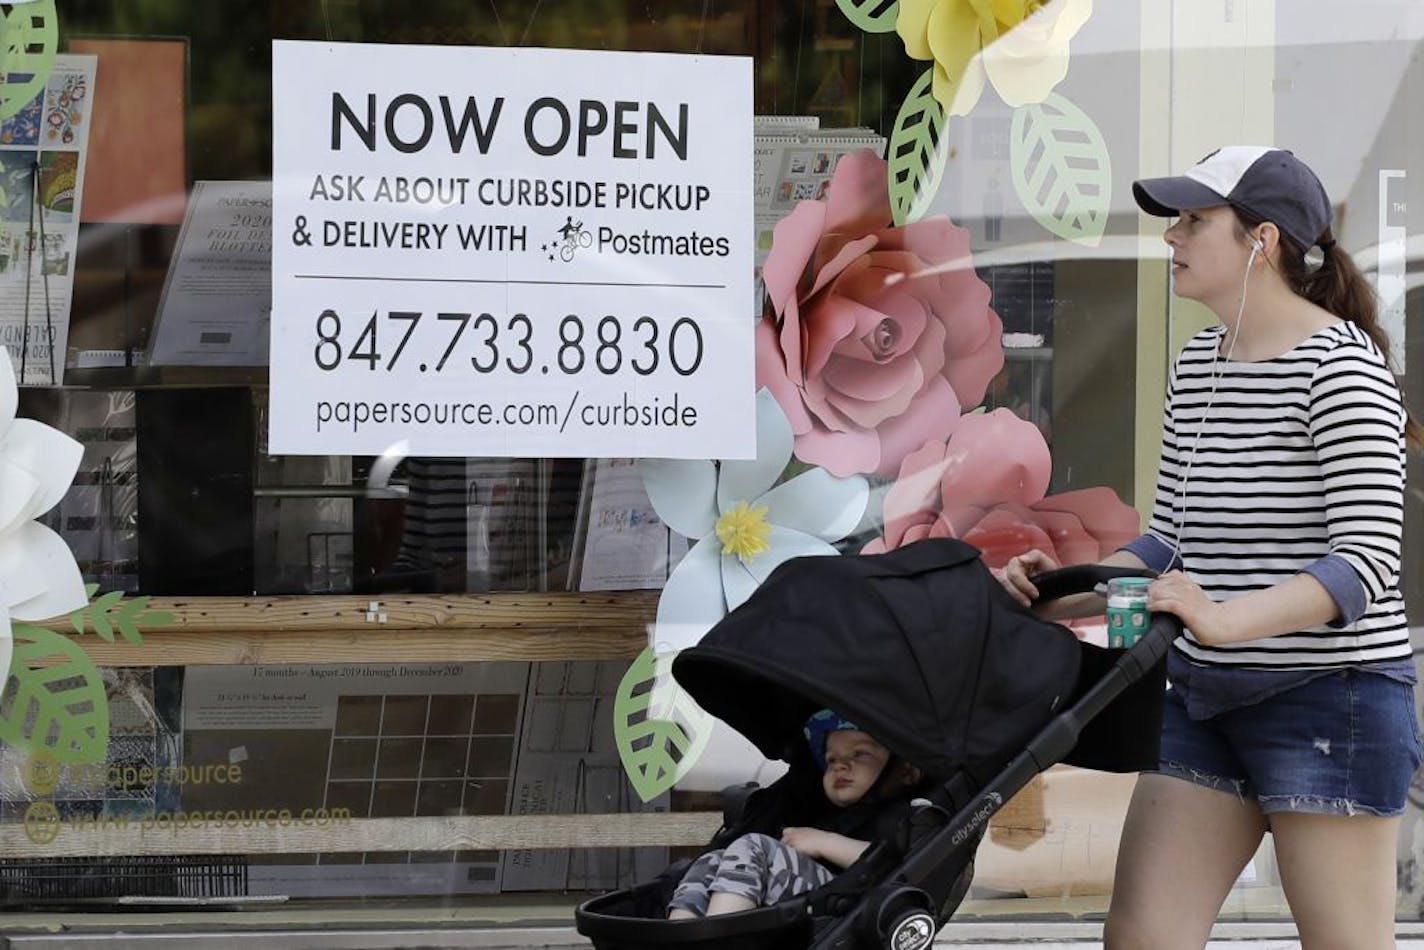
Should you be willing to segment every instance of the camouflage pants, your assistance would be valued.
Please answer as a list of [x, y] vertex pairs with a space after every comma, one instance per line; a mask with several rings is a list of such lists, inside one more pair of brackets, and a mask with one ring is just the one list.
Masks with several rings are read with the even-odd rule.
[[758, 906], [765, 906], [815, 889], [832, 880], [832, 874], [812, 858], [777, 840], [762, 834], [748, 834], [736, 839], [724, 849], [708, 852], [691, 865], [674, 892], [668, 909], [686, 909], [699, 916], [705, 916], [711, 892], [726, 892], [750, 899]]

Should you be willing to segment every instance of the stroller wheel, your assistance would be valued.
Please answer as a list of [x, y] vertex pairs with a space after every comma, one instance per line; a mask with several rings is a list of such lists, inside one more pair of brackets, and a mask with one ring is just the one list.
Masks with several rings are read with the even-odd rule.
[[885, 950], [923, 950], [930, 947], [934, 940], [936, 928], [934, 918], [923, 910], [913, 910], [902, 915], [893, 925], [884, 942]]
[[931, 901], [926, 893], [916, 888], [903, 887], [895, 890], [881, 901], [876, 923], [882, 946], [887, 950], [926, 950], [933, 943], [937, 928], [935, 919], [930, 910]]

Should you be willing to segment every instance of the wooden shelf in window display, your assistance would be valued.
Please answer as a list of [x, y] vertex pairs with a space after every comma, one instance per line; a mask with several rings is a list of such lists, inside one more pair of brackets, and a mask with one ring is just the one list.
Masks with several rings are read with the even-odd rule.
[[0, 825], [0, 852], [11, 858], [229, 854], [260, 855], [395, 851], [447, 852], [452, 851], [690, 846], [704, 845], [720, 827], [722, 816], [717, 812], [608, 813], [604, 814], [353, 819], [319, 824], [294, 820], [284, 826], [274, 821], [211, 823], [195, 826], [147, 825], [140, 819], [96, 820], [92, 825], [67, 822], [54, 840], [35, 842], [20, 823]]
[[[81, 641], [86, 654], [99, 666], [257, 665], [303, 663], [576, 660], [634, 658], [647, 644], [647, 626], [656, 616], [657, 592], [435, 594], [431, 595], [357, 596], [210, 597], [152, 598], [148, 609], [174, 614], [171, 625], [143, 632], [143, 643], [107, 643], [88, 632]], [[73, 634], [66, 617], [45, 624], [53, 629]]]

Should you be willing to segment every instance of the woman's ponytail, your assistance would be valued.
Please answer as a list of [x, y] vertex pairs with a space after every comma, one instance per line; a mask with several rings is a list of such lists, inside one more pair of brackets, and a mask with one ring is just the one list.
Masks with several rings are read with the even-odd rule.
[[[1320, 266], [1312, 270], [1306, 263], [1304, 250], [1282, 232], [1280, 246], [1280, 270], [1292, 290], [1328, 312], [1350, 322], [1363, 331], [1389, 363], [1390, 343], [1379, 323], [1375, 292], [1347, 252], [1338, 246], [1327, 228], [1321, 247], [1325, 255]], [[1424, 449], [1424, 429], [1405, 404], [1405, 435], [1408, 446], [1416, 450]], [[1238, 230], [1243, 237], [1264, 220], [1233, 207], [1238, 223]], [[1401, 403], [1404, 394], [1401, 386]]]
[[[1306, 271], [1303, 254], [1297, 259], [1294, 254], [1282, 256], [1287, 278], [1300, 294], [1323, 309], [1352, 323], [1362, 331], [1388, 360], [1391, 343], [1379, 323], [1375, 292], [1349, 255], [1330, 238], [1324, 243], [1324, 258], [1320, 266], [1312, 271]], [[1406, 407], [1405, 434], [1408, 444], [1416, 450], [1424, 448], [1424, 428]], [[1300, 263], [1299, 279], [1293, 272], [1290, 263]]]

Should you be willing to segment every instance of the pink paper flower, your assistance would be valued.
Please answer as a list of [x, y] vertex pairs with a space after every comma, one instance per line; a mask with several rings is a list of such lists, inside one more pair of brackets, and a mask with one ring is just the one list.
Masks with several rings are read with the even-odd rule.
[[905, 457], [928, 440], [945, 439], [953, 431], [963, 408], [976, 406], [1003, 363], [1002, 322], [989, 306], [990, 290], [972, 270], [968, 233], [941, 215], [900, 227], [893, 226], [886, 185], [886, 163], [868, 149], [840, 159], [824, 201], [803, 201], [777, 224], [763, 274], [771, 311], [757, 328], [757, 385], [769, 388], [792, 423], [796, 456], [840, 476], [861, 473], [895, 474]]
[[906, 457], [884, 501], [884, 536], [869, 543], [863, 553], [881, 553], [924, 538], [955, 537], [982, 549], [985, 562], [992, 568], [1002, 567], [1010, 557], [1036, 547], [1064, 565], [1097, 561], [1139, 534], [1139, 514], [1104, 486], [1046, 496], [1052, 460], [1039, 429], [1002, 408], [986, 414], [965, 416], [947, 442], [931, 441]]

